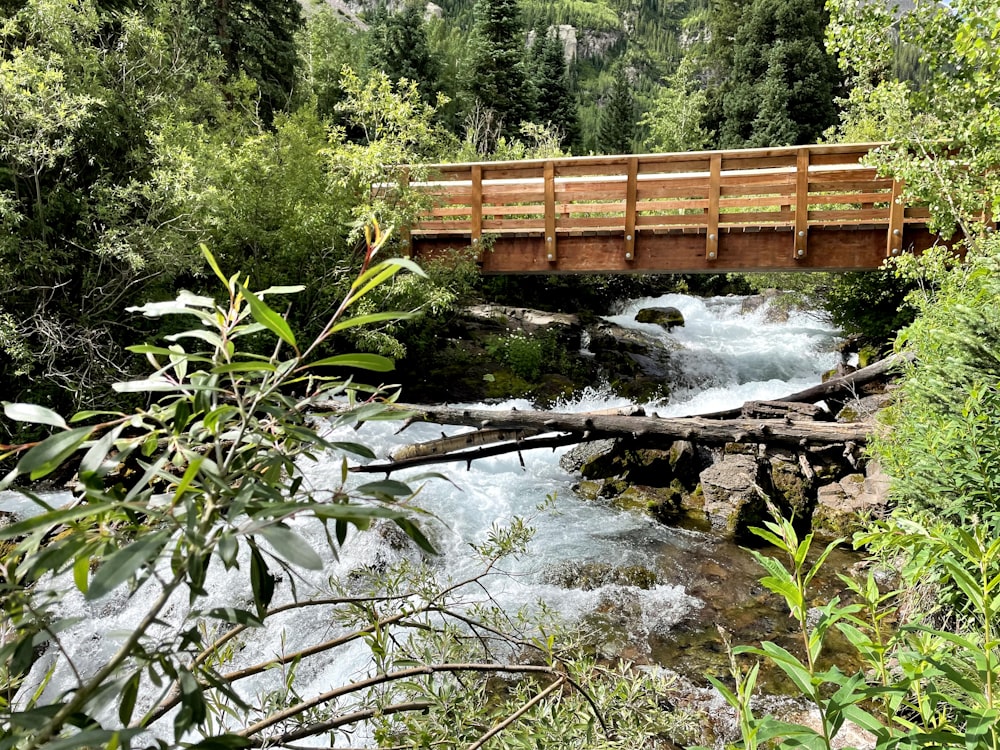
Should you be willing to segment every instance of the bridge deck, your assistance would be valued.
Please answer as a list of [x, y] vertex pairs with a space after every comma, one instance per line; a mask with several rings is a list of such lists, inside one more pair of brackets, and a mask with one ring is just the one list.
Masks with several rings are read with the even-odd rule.
[[900, 183], [882, 177], [859, 161], [876, 145], [854, 144], [684, 153], [433, 165], [424, 181], [410, 183], [431, 198], [432, 206], [403, 236], [415, 258], [432, 258], [452, 248], [475, 247], [484, 273], [671, 273], [796, 270], [853, 270], [877, 268], [887, 256], [927, 249], [936, 239], [926, 229], [927, 208], [902, 204]]

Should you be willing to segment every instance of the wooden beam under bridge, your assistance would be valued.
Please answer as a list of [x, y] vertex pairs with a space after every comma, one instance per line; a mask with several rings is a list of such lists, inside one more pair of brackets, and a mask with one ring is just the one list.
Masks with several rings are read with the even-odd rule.
[[432, 165], [423, 179], [408, 184], [429, 196], [432, 205], [404, 234], [412, 256], [422, 260], [441, 257], [449, 251], [472, 247], [485, 274], [629, 273], [705, 273], [775, 271], [865, 270], [879, 267], [887, 257], [926, 250], [938, 240], [927, 228], [928, 208], [904, 204], [902, 184], [882, 176], [861, 161], [877, 144], [842, 144], [703, 152]]

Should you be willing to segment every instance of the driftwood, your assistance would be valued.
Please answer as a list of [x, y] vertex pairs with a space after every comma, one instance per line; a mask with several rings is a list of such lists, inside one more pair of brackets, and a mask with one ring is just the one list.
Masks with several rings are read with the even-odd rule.
[[[815, 386], [782, 397], [779, 402], [814, 403], [822, 400], [856, 393], [858, 389], [891, 373], [893, 369], [913, 360], [912, 354], [903, 354], [888, 357], [873, 364], [841, 377], [832, 378]], [[699, 415], [703, 417], [715, 419], [726, 419], [740, 416], [743, 408], [743, 407]]]
[[747, 401], [739, 411], [739, 416], [745, 418], [769, 419], [782, 418], [794, 418], [825, 421], [833, 419], [828, 411], [814, 404], [788, 401]]

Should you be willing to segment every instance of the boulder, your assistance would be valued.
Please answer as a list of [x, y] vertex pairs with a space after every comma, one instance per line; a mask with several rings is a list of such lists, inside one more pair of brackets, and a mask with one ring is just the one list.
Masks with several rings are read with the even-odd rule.
[[767, 511], [761, 486], [764, 480], [761, 464], [755, 457], [743, 454], [723, 454], [722, 458], [700, 473], [701, 487], [704, 500], [704, 512], [713, 529], [736, 539], [749, 537], [749, 527], [760, 525], [767, 515]]
[[864, 474], [858, 473], [849, 474], [838, 481], [819, 486], [817, 493], [817, 504], [812, 517], [812, 529], [818, 536], [830, 538], [849, 537], [855, 532], [861, 530], [868, 519], [884, 517], [888, 507], [888, 495], [890, 480], [876, 461], [869, 461]]
[[681, 327], [685, 325], [685, 321], [682, 313], [676, 307], [653, 307], [640, 309], [634, 318], [638, 322], [658, 325], [669, 332], [675, 327]]

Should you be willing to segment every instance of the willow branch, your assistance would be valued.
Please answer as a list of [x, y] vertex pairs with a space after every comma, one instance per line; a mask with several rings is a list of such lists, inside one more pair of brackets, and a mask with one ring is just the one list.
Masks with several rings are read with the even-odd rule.
[[484, 744], [510, 726], [531, 709], [557, 690], [562, 688], [566, 680], [565, 676], [561, 676], [546, 688], [534, 696], [513, 713], [497, 724], [478, 740], [468, 747], [468, 750], [480, 750]]
[[310, 737], [347, 725], [381, 716], [386, 716], [398, 713], [413, 711], [424, 711], [431, 707], [432, 703], [425, 701], [415, 701], [405, 703], [395, 704], [380, 708], [367, 709], [343, 715], [329, 721], [313, 724], [284, 734], [249, 740], [249, 747], [270, 747], [281, 745]]

